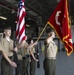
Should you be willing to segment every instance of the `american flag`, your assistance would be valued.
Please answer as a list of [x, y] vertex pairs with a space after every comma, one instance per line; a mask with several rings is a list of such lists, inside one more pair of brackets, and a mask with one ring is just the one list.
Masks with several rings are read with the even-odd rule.
[[25, 12], [24, 0], [20, 0], [18, 8], [17, 16], [17, 20], [16, 31], [16, 39], [18, 40], [19, 44], [24, 40], [26, 40], [25, 29], [26, 25], [25, 22], [26, 10]]

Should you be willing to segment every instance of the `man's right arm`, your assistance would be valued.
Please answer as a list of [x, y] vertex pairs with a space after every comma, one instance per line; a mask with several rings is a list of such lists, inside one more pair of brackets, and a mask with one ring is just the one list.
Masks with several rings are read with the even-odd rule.
[[2, 54], [7, 61], [8, 61], [11, 66], [16, 67], [17, 67], [16, 63], [10, 60], [6, 54], [2, 51]]
[[0, 43], [0, 51], [5, 59], [8, 61], [11, 66], [16, 67], [18, 66], [12, 61], [11, 61], [5, 53], [2, 45], [1, 46], [1, 41]]

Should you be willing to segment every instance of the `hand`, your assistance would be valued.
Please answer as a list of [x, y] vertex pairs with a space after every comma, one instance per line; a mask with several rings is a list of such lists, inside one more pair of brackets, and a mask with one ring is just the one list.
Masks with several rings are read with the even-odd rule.
[[33, 59], [37, 62], [40, 60], [37, 59]]
[[25, 40], [27, 40], [27, 36], [25, 36]]
[[33, 44], [36, 45], [37, 45], [38, 42], [37, 41]]
[[14, 49], [14, 50], [16, 53], [18, 49], [17, 48], [16, 46]]
[[17, 67], [17, 64], [15, 62], [11, 61], [9, 62], [11, 66], [16, 67]]

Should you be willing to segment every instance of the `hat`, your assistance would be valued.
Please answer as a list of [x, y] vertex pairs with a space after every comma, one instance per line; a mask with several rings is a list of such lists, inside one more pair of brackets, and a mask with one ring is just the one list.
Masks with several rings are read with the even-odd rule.
[[30, 44], [31, 40], [33, 40], [33, 38], [31, 36], [28, 40], [28, 44]]
[[11, 27], [5, 27], [4, 31], [5, 30], [11, 30]]
[[47, 31], [45, 32], [49, 33], [55, 31], [51, 28], [49, 28], [45, 30]]

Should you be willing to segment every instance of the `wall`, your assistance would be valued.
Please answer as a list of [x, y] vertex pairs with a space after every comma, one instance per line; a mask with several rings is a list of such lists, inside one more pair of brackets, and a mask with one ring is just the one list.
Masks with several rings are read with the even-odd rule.
[[71, 29], [72, 35], [72, 39], [74, 44], [74, 25], [72, 25]]

